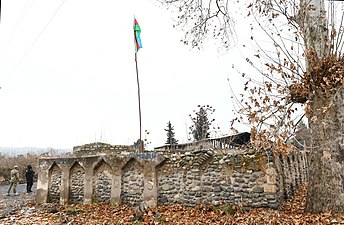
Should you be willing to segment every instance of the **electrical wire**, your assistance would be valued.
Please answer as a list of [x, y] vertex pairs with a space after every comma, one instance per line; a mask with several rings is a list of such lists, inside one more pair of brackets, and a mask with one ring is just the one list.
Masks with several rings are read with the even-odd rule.
[[13, 39], [18, 28], [25, 17], [33, 2], [32, 0], [30, 1], [31, 0], [27, 1], [22, 10], [18, 19], [17, 20], [13, 30], [11, 34], [9, 39], [7, 41], [4, 47], [4, 49], [5, 50], [1, 51], [1, 57], [3, 57], [5, 53], [6, 53], [9, 46]]
[[37, 42], [47, 28], [55, 17], [59, 11], [62, 7], [66, 0], [63, 0], [53, 14], [47, 23], [43, 28], [35, 39], [27, 50], [20, 59], [14, 68], [8, 75], [6, 78], [6, 80], [10, 78], [15, 72], [24, 59]]

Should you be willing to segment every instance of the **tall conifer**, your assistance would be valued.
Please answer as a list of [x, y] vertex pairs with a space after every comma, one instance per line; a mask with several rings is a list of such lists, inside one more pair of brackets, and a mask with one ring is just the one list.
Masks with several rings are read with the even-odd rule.
[[167, 124], [167, 129], [164, 130], [167, 132], [167, 139], [165, 144], [173, 145], [174, 144], [178, 144], [178, 140], [176, 138], [175, 140], [175, 135], [174, 128], [171, 124], [170, 120]]

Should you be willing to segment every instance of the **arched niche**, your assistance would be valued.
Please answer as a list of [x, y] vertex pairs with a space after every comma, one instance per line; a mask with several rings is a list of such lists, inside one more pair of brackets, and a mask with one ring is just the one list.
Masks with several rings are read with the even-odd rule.
[[84, 201], [84, 193], [85, 173], [85, 169], [77, 162], [75, 162], [70, 169], [69, 186], [69, 203], [74, 204], [82, 204]]
[[93, 189], [92, 200], [95, 202], [110, 203], [111, 195], [112, 174], [110, 164], [106, 163], [102, 158], [96, 165], [94, 168], [93, 179]]
[[53, 203], [59, 203], [60, 201], [61, 192], [61, 188], [62, 172], [60, 167], [54, 162], [50, 168], [49, 171], [48, 176], [49, 180], [48, 187], [48, 202]]
[[123, 168], [122, 171], [121, 192], [121, 201], [123, 204], [134, 205], [134, 206], [138, 205], [143, 202], [144, 182], [144, 176], [143, 167], [137, 160], [133, 159], [130, 159]]

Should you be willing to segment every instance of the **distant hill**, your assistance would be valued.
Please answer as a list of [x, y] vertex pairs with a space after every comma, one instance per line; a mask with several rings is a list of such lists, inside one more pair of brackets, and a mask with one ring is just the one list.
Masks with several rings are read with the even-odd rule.
[[49, 147], [45, 148], [29, 147], [0, 147], [0, 152], [1, 154], [13, 156], [17, 155], [30, 153], [35, 154], [40, 154], [50, 152], [48, 153], [53, 153], [53, 155], [57, 155], [65, 153], [70, 152], [73, 150], [71, 149], [56, 149]]

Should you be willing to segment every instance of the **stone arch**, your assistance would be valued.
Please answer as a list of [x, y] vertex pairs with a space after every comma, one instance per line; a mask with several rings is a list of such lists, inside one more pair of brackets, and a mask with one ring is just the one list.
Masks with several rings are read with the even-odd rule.
[[143, 202], [144, 182], [144, 177], [143, 166], [136, 160], [132, 159], [128, 161], [128, 163], [123, 167], [122, 171], [121, 192], [121, 201], [123, 204], [134, 205], [138, 205]]
[[84, 193], [85, 173], [85, 169], [77, 162], [75, 162], [70, 169], [69, 186], [69, 203], [76, 204], [82, 204], [84, 200]]
[[49, 171], [48, 176], [49, 180], [48, 187], [48, 202], [53, 203], [58, 203], [60, 202], [61, 190], [62, 172], [60, 167], [54, 162], [50, 168]]
[[92, 200], [95, 202], [110, 203], [111, 195], [112, 174], [110, 165], [103, 160], [105, 159], [101, 159], [96, 165], [94, 168], [93, 175], [93, 189]]

